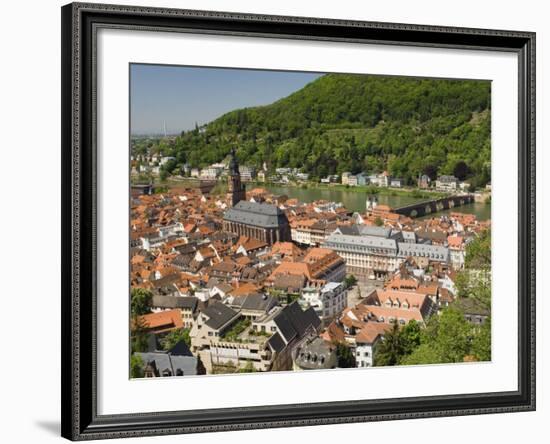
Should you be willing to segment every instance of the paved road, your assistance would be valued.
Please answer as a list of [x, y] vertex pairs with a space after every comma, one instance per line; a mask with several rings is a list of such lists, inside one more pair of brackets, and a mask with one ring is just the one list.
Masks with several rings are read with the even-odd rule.
[[381, 281], [368, 280], [363, 282], [358, 282], [355, 286], [348, 290], [347, 303], [347, 307], [352, 307], [358, 304], [369, 294], [376, 288], [382, 288], [383, 282]]

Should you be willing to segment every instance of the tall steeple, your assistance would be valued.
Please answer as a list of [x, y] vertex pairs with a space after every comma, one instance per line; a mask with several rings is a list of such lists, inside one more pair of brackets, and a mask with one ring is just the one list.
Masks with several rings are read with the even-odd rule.
[[235, 206], [238, 202], [242, 200], [246, 200], [246, 195], [245, 186], [241, 183], [241, 179], [239, 170], [239, 166], [236, 157], [236, 153], [234, 148], [232, 148], [230, 154], [228, 181], [228, 185], [227, 200], [231, 206]]

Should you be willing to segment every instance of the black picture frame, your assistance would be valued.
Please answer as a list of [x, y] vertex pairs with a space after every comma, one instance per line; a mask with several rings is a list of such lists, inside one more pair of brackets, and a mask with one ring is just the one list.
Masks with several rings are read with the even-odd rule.
[[[274, 16], [78, 3], [72, 3], [62, 7], [62, 80], [62, 434], [66, 439], [78, 440], [324, 424], [525, 411], [535, 410], [535, 33], [311, 18]], [[251, 407], [101, 416], [97, 414], [96, 347], [96, 188], [95, 103], [95, 38], [98, 27], [171, 31], [363, 43], [369, 43], [512, 52], [517, 55], [519, 68], [519, 130], [518, 147], [519, 169], [519, 228], [518, 387], [518, 391], [457, 395]]]

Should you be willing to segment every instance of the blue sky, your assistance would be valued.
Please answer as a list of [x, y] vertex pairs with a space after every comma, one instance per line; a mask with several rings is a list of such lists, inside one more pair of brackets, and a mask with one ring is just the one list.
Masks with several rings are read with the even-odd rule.
[[131, 102], [131, 134], [162, 133], [164, 120], [169, 135], [194, 128], [196, 122], [200, 125], [211, 121], [225, 113], [234, 109], [269, 104], [298, 90], [322, 74], [310, 73], [215, 68], [207, 68], [155, 65], [132, 64], [130, 86]]

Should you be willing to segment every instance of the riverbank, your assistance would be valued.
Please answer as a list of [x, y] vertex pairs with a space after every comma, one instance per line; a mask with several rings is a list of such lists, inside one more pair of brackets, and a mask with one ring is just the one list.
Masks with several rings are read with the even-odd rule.
[[[443, 192], [427, 191], [409, 188], [401, 189], [366, 186], [347, 186], [339, 184], [323, 184], [315, 183], [291, 184], [283, 184], [253, 181], [244, 183], [249, 191], [255, 188], [265, 188], [268, 192], [278, 195], [286, 195], [290, 198], [294, 198], [301, 202], [308, 203], [320, 200], [340, 203], [350, 211], [362, 213], [366, 212], [366, 200], [369, 195], [375, 194], [379, 204], [387, 205], [392, 208], [396, 208], [424, 201], [449, 196]], [[476, 202], [453, 209], [453, 211], [476, 215], [479, 220], [486, 220], [491, 218], [491, 203]], [[161, 188], [165, 187], [172, 188], [194, 188], [200, 186], [200, 180], [193, 178], [186, 178], [178, 179], [170, 178], [164, 181], [157, 181], [153, 186]], [[223, 181], [218, 181], [210, 193], [217, 195], [224, 195], [227, 191], [227, 183]], [[421, 218], [432, 217], [450, 213], [450, 210], [444, 210]]]
[[381, 196], [409, 196], [418, 199], [424, 199], [428, 200], [442, 198], [448, 196], [448, 194], [436, 191], [428, 190], [420, 190], [417, 188], [405, 187], [401, 188], [379, 187], [371, 185], [363, 185], [353, 186], [338, 184], [324, 184], [316, 182], [293, 182], [286, 184], [271, 182], [262, 182], [252, 181], [247, 183], [247, 188], [259, 187], [268, 188], [285, 188], [292, 187], [300, 189], [334, 190]]
[[[261, 187], [274, 194], [283, 194], [291, 198], [296, 199], [301, 202], [308, 203], [320, 200], [342, 203], [344, 207], [353, 212], [364, 213], [366, 210], [366, 200], [369, 195], [368, 187], [362, 187], [357, 191], [354, 186], [349, 188], [343, 187], [328, 186], [318, 187], [301, 187], [282, 185], [272, 185], [263, 183], [248, 187], [248, 190], [256, 186]], [[404, 191], [396, 192], [382, 188], [376, 195], [379, 204], [387, 205], [392, 208], [397, 208], [446, 196], [448, 196], [442, 193], [424, 193], [420, 194]], [[454, 209], [451, 211], [469, 214], [475, 214], [479, 220], [486, 220], [491, 218], [491, 204], [479, 203], [474, 202]], [[451, 213], [450, 210], [430, 214], [430, 217]]]

